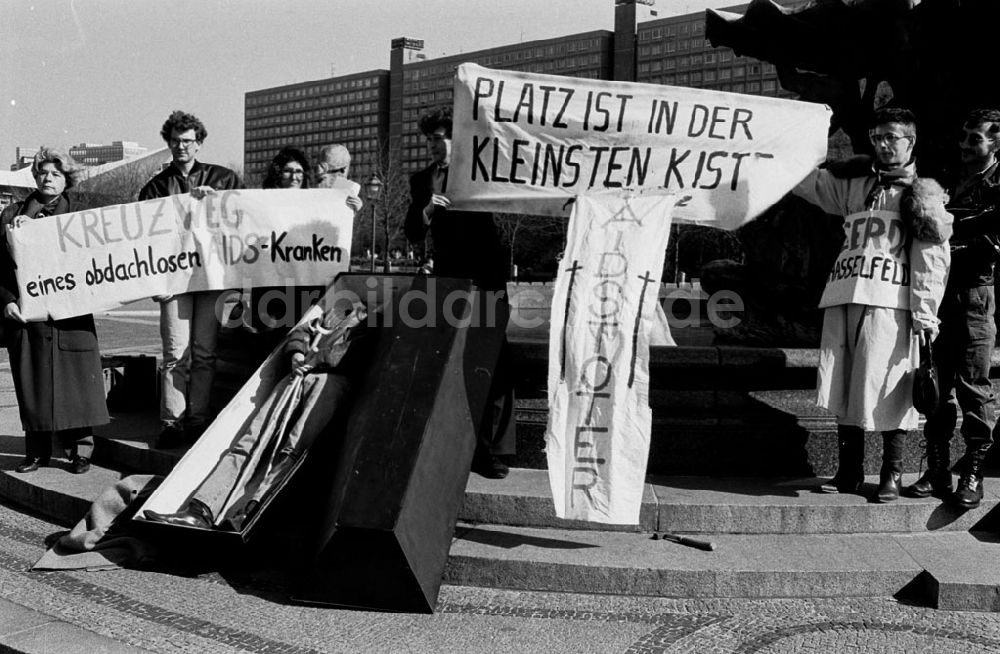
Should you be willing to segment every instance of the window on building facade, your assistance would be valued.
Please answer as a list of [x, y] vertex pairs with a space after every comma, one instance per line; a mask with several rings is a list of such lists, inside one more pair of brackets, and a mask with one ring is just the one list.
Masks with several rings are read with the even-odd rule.
[[733, 73], [733, 77], [738, 78], [744, 77], [746, 73], [746, 69], [745, 66], [737, 66], [732, 69]]
[[748, 92], [752, 93], [756, 93], [760, 92], [760, 82], [749, 82], [747, 86]]
[[708, 82], [712, 82], [716, 80], [716, 72], [711, 70], [704, 71], [704, 81]]
[[664, 68], [668, 70], [676, 69], [677, 64], [676, 59], [670, 58], [664, 60]]

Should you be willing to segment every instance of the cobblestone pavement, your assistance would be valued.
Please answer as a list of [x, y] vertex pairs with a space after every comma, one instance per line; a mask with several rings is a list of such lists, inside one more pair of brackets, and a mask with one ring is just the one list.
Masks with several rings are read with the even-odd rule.
[[937, 611], [903, 604], [890, 599], [786, 600], [684, 600], [523, 592], [457, 587], [443, 587], [436, 615], [390, 614], [296, 606], [287, 602], [287, 590], [279, 577], [259, 572], [216, 572], [192, 576], [145, 571], [123, 570], [99, 572], [28, 572], [28, 567], [42, 554], [44, 537], [60, 529], [56, 525], [0, 504], [0, 597], [107, 637], [156, 652], [517, 652], [572, 653], [619, 652], [631, 654], [728, 652], [772, 654], [797, 652], [926, 652], [945, 653], [1000, 652], [1000, 614]]

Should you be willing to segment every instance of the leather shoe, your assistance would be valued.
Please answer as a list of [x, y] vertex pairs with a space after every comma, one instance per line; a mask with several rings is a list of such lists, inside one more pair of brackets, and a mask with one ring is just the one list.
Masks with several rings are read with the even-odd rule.
[[509, 472], [509, 467], [492, 454], [487, 453], [482, 455], [478, 454], [473, 458], [472, 471], [488, 479], [503, 479], [507, 477]]
[[144, 511], [145, 518], [150, 521], [168, 524], [206, 529], [213, 529], [213, 518], [211, 510], [204, 504], [197, 500], [190, 500], [185, 507], [176, 513], [164, 514], [149, 510]]
[[933, 496], [944, 498], [950, 495], [952, 491], [952, 476], [950, 470], [946, 468], [939, 470], [933, 470], [929, 469], [913, 484], [905, 488], [903, 492], [907, 497], [922, 498]]
[[167, 425], [162, 430], [156, 439], [154, 447], [157, 449], [175, 449], [181, 447], [184, 442], [184, 431], [175, 425]]
[[978, 507], [982, 500], [984, 495], [983, 488], [983, 478], [977, 475], [964, 474], [960, 478], [956, 489], [953, 496], [953, 502], [959, 507], [963, 509], [972, 509]]
[[41, 467], [49, 466], [49, 460], [50, 459], [36, 456], [27, 456], [15, 469], [17, 473], [28, 473], [36, 471]]
[[838, 474], [826, 482], [822, 483], [819, 487], [819, 492], [828, 494], [847, 493], [856, 493], [860, 488], [864, 480], [863, 478], [850, 478], [846, 475], [842, 476]]
[[876, 498], [879, 503], [886, 503], [898, 500], [900, 491], [901, 473], [893, 471], [883, 471], [881, 474]]
[[90, 470], [90, 462], [88, 458], [75, 455], [71, 458], [69, 470], [72, 474], [84, 474]]

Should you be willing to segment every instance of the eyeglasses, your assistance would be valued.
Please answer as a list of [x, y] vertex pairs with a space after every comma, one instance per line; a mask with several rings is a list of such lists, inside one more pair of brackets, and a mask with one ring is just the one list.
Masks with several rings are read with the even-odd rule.
[[178, 147], [186, 149], [197, 143], [197, 139], [179, 139], [171, 138], [169, 141], [169, 145], [172, 147]]
[[892, 148], [899, 141], [903, 139], [912, 140], [913, 137], [908, 135], [899, 135], [891, 132], [883, 133], [869, 132], [869, 139], [872, 145], [884, 144]]
[[972, 146], [978, 146], [996, 139], [984, 137], [980, 134], [973, 132], [964, 132], [959, 135], [959, 144], [963, 144], [967, 143]]
[[282, 175], [293, 177], [304, 177], [304, 170], [300, 168], [296, 169], [290, 168], [284, 168], [280, 171]]

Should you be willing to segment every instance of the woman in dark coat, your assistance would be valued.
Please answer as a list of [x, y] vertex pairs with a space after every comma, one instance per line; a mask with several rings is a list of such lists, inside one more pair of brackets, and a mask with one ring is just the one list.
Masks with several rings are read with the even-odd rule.
[[19, 295], [14, 262], [7, 245], [7, 230], [16, 229], [29, 220], [43, 219], [76, 210], [65, 191], [72, 186], [81, 168], [68, 154], [49, 148], [42, 148], [35, 157], [32, 169], [38, 188], [22, 202], [10, 205], [0, 215], [0, 225], [4, 238], [0, 239], [0, 304], [3, 308], [5, 345], [7, 344], [22, 426], [26, 433], [26, 458], [17, 468], [17, 472], [27, 473], [49, 464], [53, 438], [57, 439], [70, 461], [70, 471], [79, 475], [89, 470], [93, 444], [92, 427], [109, 422], [106, 405], [99, 349], [92, 315], [39, 322], [25, 322], [17, 303]]

